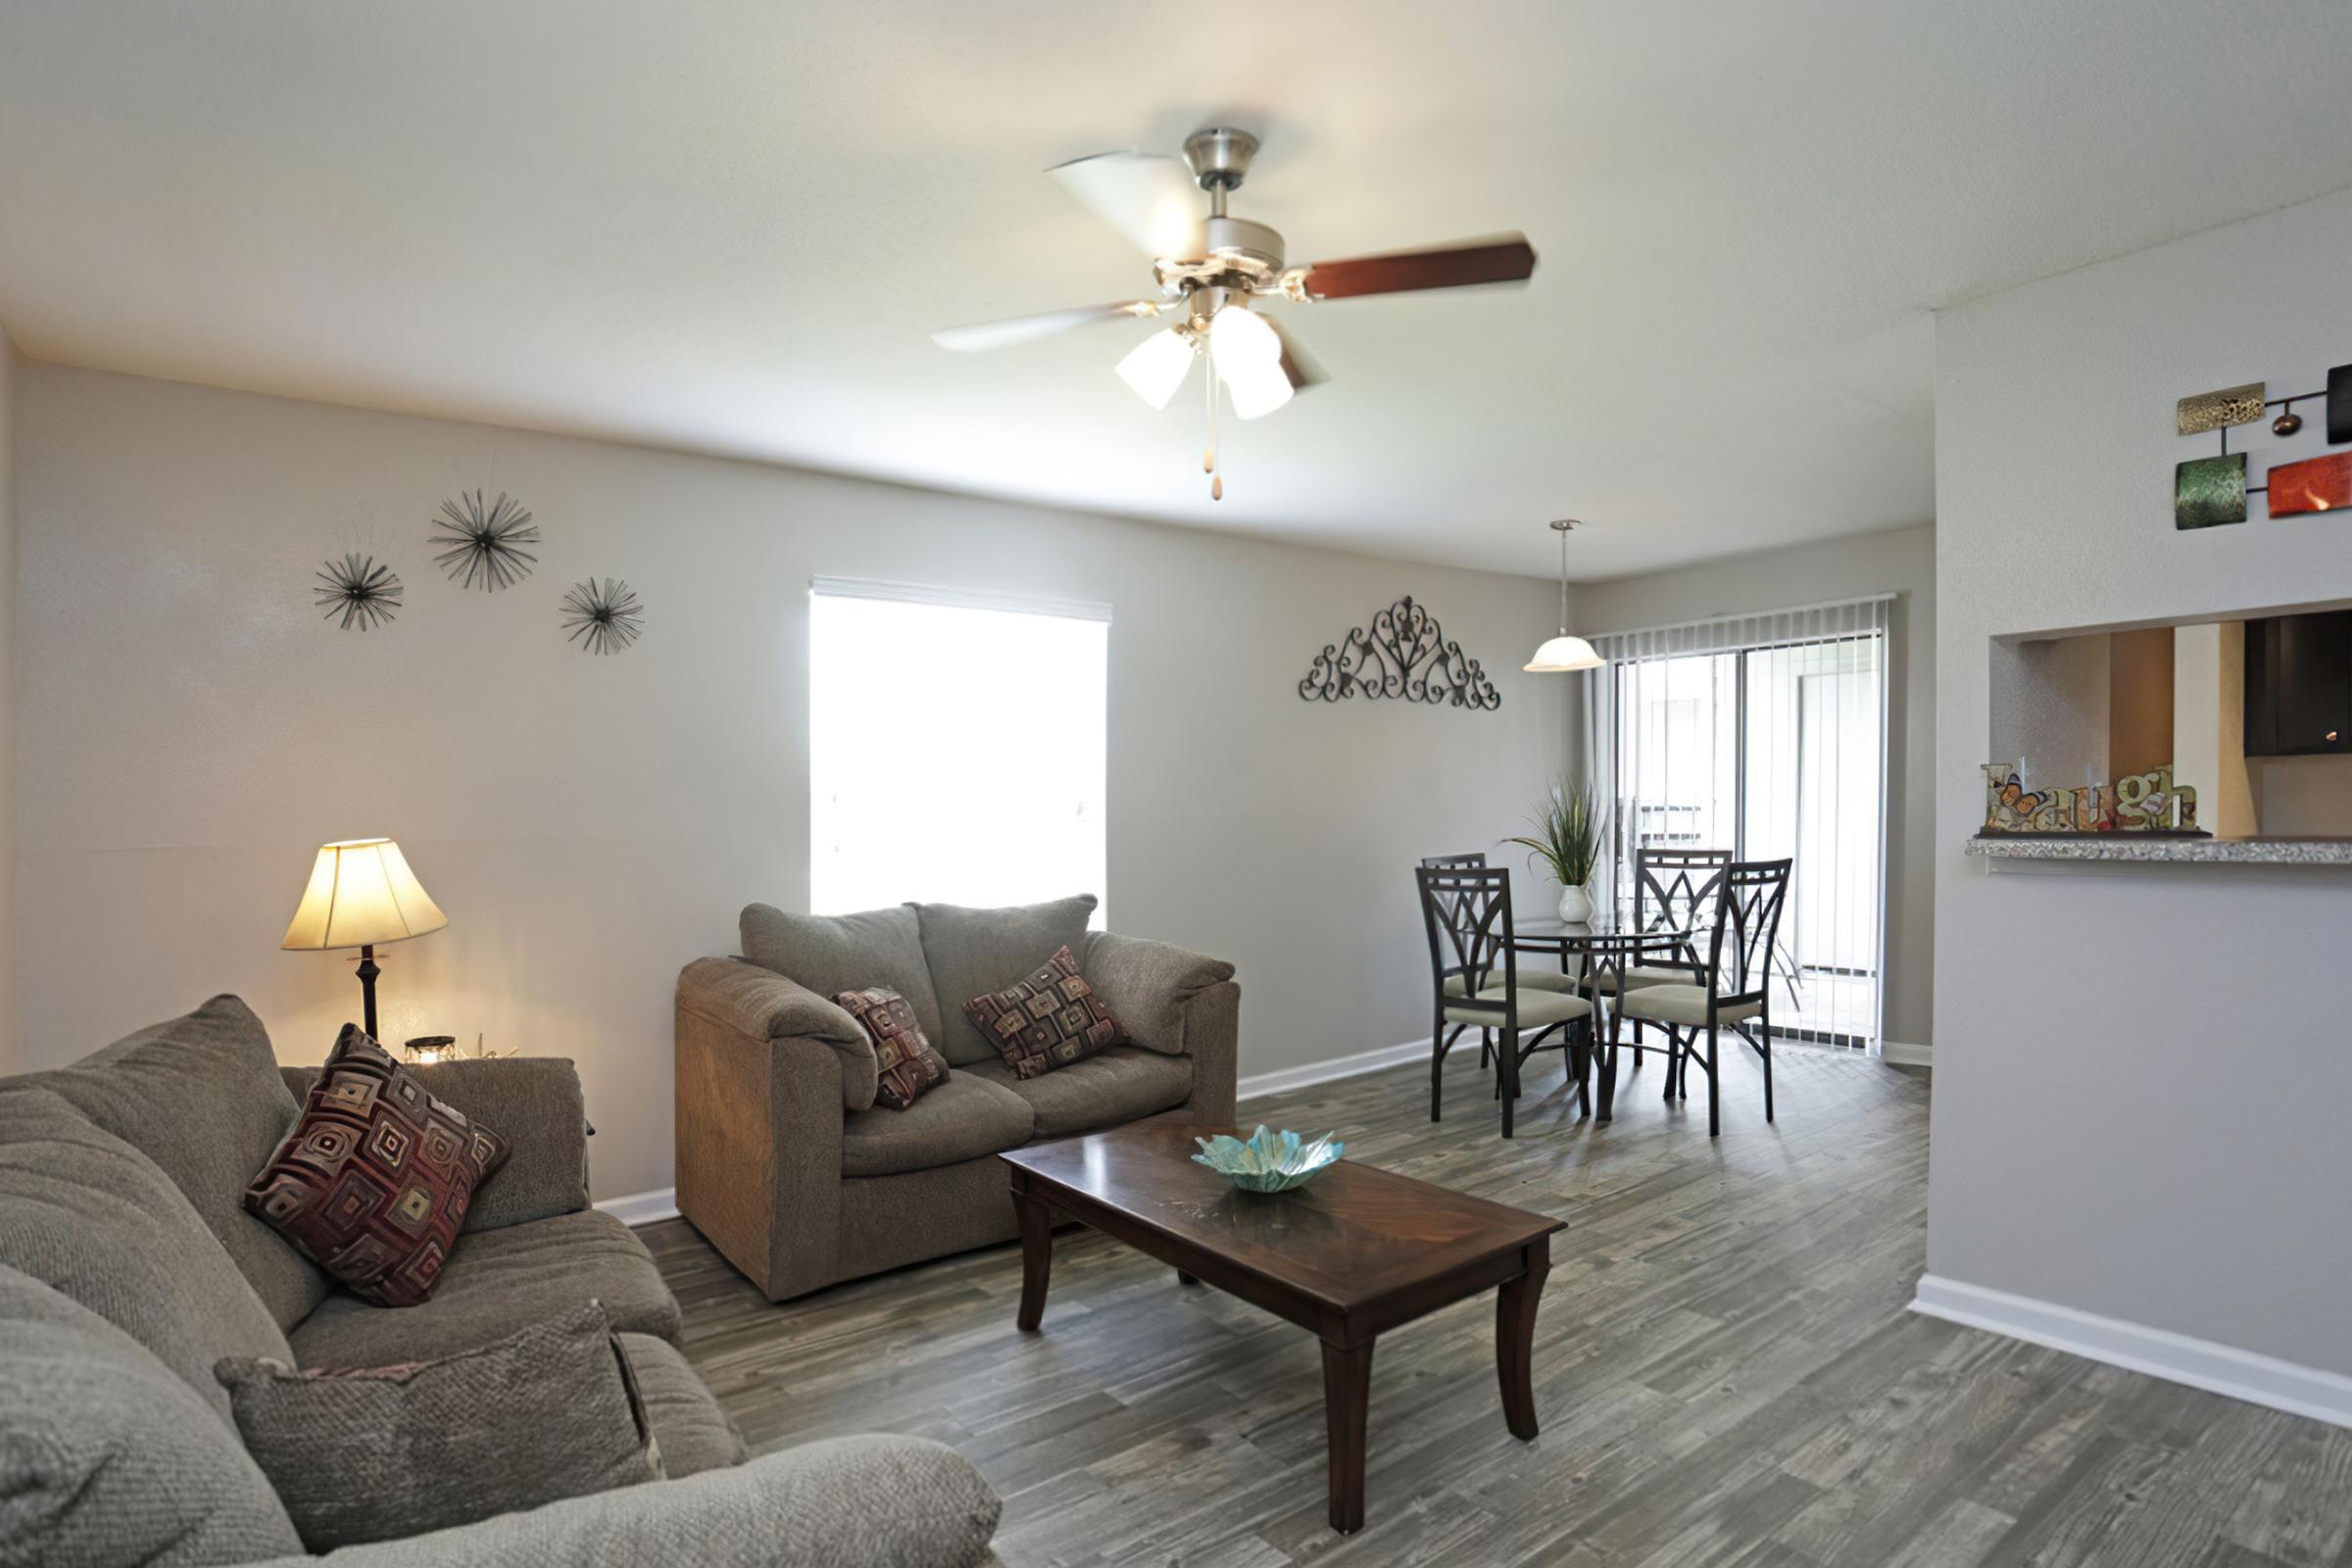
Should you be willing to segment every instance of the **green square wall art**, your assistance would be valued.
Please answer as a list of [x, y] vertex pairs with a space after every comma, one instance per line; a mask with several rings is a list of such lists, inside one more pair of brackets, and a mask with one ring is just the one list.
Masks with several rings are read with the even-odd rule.
[[2245, 522], [2247, 515], [2246, 459], [2243, 453], [2180, 462], [2176, 468], [2176, 528], [2183, 530]]

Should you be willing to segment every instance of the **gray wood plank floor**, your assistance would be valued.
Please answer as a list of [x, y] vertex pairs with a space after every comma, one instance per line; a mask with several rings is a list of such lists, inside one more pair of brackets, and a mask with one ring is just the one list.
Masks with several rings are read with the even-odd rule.
[[1442, 1124], [1428, 1122], [1426, 1068], [1398, 1068], [1244, 1105], [1245, 1117], [1309, 1133], [1337, 1127], [1352, 1157], [1564, 1218], [1534, 1346], [1541, 1438], [1523, 1446], [1506, 1434], [1494, 1380], [1492, 1303], [1463, 1303], [1382, 1337], [1373, 1369], [1366, 1530], [1343, 1539], [1327, 1529], [1320, 1355], [1310, 1336], [1086, 1232], [1060, 1234], [1043, 1334], [1015, 1332], [1019, 1254], [1008, 1246], [769, 1305], [681, 1222], [644, 1232], [685, 1307], [688, 1354], [760, 1450], [844, 1432], [895, 1430], [948, 1442], [980, 1467], [1006, 1501], [997, 1548], [1006, 1565], [1562, 1565], [1566, 1568], [1959, 1568], [1975, 1564], [2160, 1568], [2352, 1568], [2352, 1434], [1905, 1311], [1924, 1259], [1929, 1080], [1854, 1057], [1788, 1048], [1777, 1063], [1779, 1125], [1762, 1123], [1760, 1082], [1749, 1058], [1728, 1066], [1724, 1137], [1708, 1142], [1702, 1102], [1663, 1105], [1657, 1061], [1628, 1078], [1611, 1127], [1577, 1120], [1555, 1056], [1538, 1057], [1515, 1143], [1495, 1137], [1486, 1081], [1456, 1051]]

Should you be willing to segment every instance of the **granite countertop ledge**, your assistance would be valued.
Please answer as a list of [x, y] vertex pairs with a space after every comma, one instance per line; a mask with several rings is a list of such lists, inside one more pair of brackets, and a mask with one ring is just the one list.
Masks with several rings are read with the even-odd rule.
[[2148, 838], [2127, 832], [2090, 838], [1973, 837], [1965, 844], [1965, 855], [1990, 859], [2059, 861], [2327, 865], [2352, 865], [2352, 838]]

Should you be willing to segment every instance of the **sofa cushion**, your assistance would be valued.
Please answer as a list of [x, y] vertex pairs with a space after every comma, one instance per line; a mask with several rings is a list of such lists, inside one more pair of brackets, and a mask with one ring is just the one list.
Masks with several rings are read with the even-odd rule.
[[874, 1045], [877, 1076], [876, 1102], [889, 1109], [904, 1110], [948, 1076], [949, 1067], [916, 1024], [910, 1005], [897, 993], [882, 987], [840, 993], [834, 1001], [857, 1020]]
[[1065, 946], [1035, 971], [1009, 988], [966, 1002], [963, 1009], [1017, 1076], [1037, 1077], [1108, 1049], [1122, 1040], [1121, 1025], [1080, 973], [1071, 950]]
[[367, 1366], [434, 1359], [494, 1342], [535, 1322], [551, 1319], [592, 1300], [601, 1301], [613, 1330], [674, 1338], [682, 1328], [678, 1307], [645, 1248], [621, 1221], [601, 1210], [590, 1209], [467, 1236], [453, 1255], [432, 1298], [420, 1305], [394, 1310], [378, 1307], [345, 1292], [334, 1293], [291, 1335], [293, 1359], [300, 1366]]
[[1235, 965], [1167, 943], [1092, 931], [1081, 953], [1081, 971], [1119, 1020], [1129, 1044], [1172, 1054], [1186, 1050], [1183, 1023], [1190, 1004], [1204, 991], [1234, 978]]
[[763, 904], [752, 904], [740, 913], [740, 936], [744, 956], [752, 962], [786, 976], [823, 1000], [845, 991], [878, 986], [897, 991], [906, 1000], [928, 1040], [941, 1041], [941, 1008], [925, 959], [916, 913], [912, 905], [834, 916], [792, 914]]
[[218, 1366], [249, 1451], [275, 1488], [303, 1542], [312, 1552], [419, 1534], [661, 1478], [662, 1471], [631, 1365], [600, 1307], [592, 1302], [485, 1346], [423, 1363], [303, 1371], [276, 1360], [228, 1358]]
[[513, 1150], [505, 1139], [430, 1095], [415, 1075], [355, 1024], [344, 1024], [297, 1122], [246, 1194], [247, 1206], [356, 1294], [385, 1306], [415, 1306], [429, 1298], [453, 1250], [475, 1189], [507, 1162]]
[[266, 1479], [201, 1397], [134, 1340], [88, 1309], [16, 1269], [0, 1265], [0, 1564], [218, 1564], [256, 1561], [300, 1551], [296, 1532]]
[[142, 1030], [74, 1064], [31, 1077], [77, 1106], [93, 1123], [147, 1154], [182, 1192], [284, 1330], [308, 1315], [331, 1286], [328, 1277], [243, 1206], [245, 1189], [295, 1120], [300, 1104], [281, 1079], [270, 1042], [259, 1018], [237, 997], [222, 994], [183, 1016]]
[[634, 1375], [641, 1399], [667, 1476], [676, 1478], [742, 1463], [746, 1456], [745, 1445], [735, 1425], [676, 1347], [666, 1341], [640, 1334], [618, 1336]]
[[1035, 1115], [1034, 1137], [1041, 1139], [1066, 1137], [1117, 1125], [1179, 1106], [1192, 1095], [1193, 1065], [1190, 1058], [1122, 1045], [1037, 1078], [1022, 1079], [1003, 1061], [979, 1065], [963, 1071], [1006, 1088], [1029, 1103]]
[[1035, 1119], [1027, 1102], [1002, 1086], [958, 1070], [904, 1112], [878, 1106], [845, 1116], [842, 1134], [843, 1174], [847, 1177], [870, 1177], [928, 1169], [988, 1155], [1017, 1147], [1031, 1138]]
[[262, 1300], [183, 1194], [152, 1159], [97, 1126], [59, 1095], [20, 1078], [0, 1087], [0, 1258], [68, 1297], [131, 1336], [228, 1421], [228, 1401], [212, 1377], [213, 1364], [224, 1354], [286, 1355], [288, 1341]]
[[1097, 898], [1083, 894], [1039, 905], [982, 908], [936, 904], [917, 905], [922, 948], [940, 1005], [940, 1028], [928, 1030], [929, 1037], [954, 1066], [996, 1059], [998, 1049], [962, 1010], [968, 1002], [1014, 985], [1033, 972], [1058, 949], [1082, 950]]

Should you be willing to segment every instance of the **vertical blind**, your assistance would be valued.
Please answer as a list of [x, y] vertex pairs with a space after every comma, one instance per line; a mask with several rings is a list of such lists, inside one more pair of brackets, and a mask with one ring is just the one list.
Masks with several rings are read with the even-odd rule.
[[1587, 706], [1587, 748], [1599, 797], [1611, 805], [1610, 831], [1599, 884], [1630, 905], [1640, 846], [1731, 849], [1740, 860], [1790, 858], [1791, 874], [1773, 964], [1772, 1020], [1776, 1035], [1875, 1049], [1882, 1031], [1886, 766], [1886, 633], [1891, 595], [1592, 637], [1607, 665], [1592, 673]]

